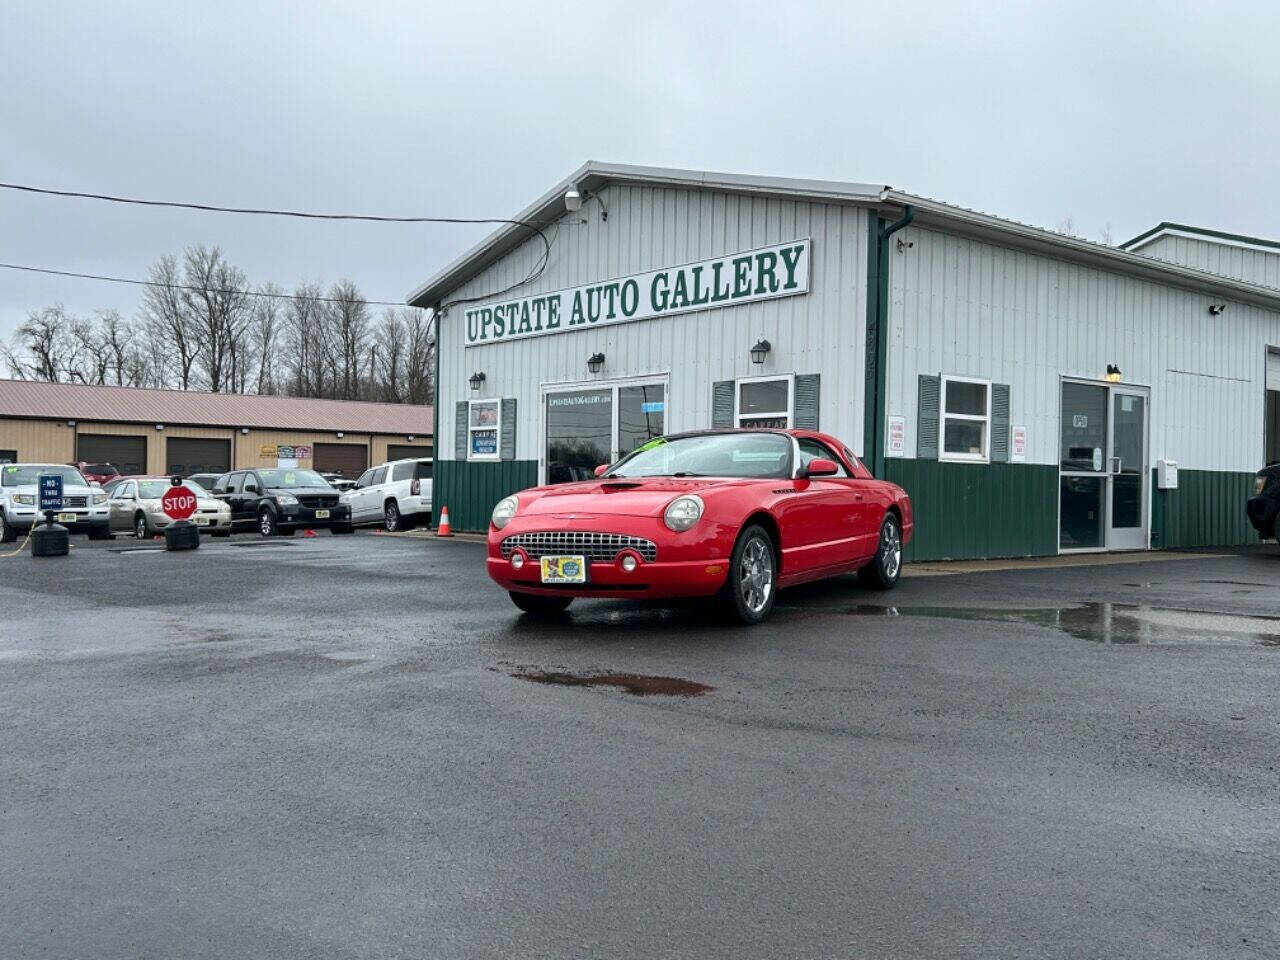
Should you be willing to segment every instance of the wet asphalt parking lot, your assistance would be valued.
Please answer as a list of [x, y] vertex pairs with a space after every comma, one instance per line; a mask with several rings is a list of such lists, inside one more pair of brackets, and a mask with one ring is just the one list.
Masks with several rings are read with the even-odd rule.
[[1277, 957], [1280, 948], [1280, 645], [1280, 551], [1119, 565], [907, 577], [891, 595], [868, 594], [849, 579], [785, 592], [766, 627], [731, 628], [695, 611], [589, 601], [555, 624], [529, 622], [484, 575], [481, 544], [360, 535], [206, 543], [197, 553], [167, 554], [129, 540], [77, 545], [70, 558], [0, 560], [0, 957], [105, 958], [640, 957], [722, 958]]

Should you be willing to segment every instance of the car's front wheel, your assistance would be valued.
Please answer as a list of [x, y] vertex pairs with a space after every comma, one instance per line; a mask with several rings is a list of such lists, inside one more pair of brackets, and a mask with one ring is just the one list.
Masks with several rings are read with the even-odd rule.
[[144, 513], [138, 513], [135, 518], [134, 529], [134, 533], [137, 539], [142, 540], [149, 540], [151, 535], [150, 525]]
[[744, 529], [738, 538], [731, 556], [729, 575], [725, 586], [724, 605], [727, 612], [735, 619], [744, 624], [751, 625], [760, 623], [769, 615], [775, 598], [778, 573], [777, 557], [772, 537], [762, 526], [752, 525]]
[[886, 590], [895, 586], [901, 575], [903, 559], [903, 551], [901, 529], [896, 515], [888, 513], [882, 522], [877, 553], [871, 562], [858, 570], [858, 577], [863, 586], [871, 589]]
[[270, 510], [265, 509], [260, 512], [258, 519], [259, 532], [262, 537], [270, 537], [275, 536], [278, 532], [278, 526], [275, 516]]
[[539, 595], [510, 591], [509, 594], [514, 604], [522, 611], [536, 617], [552, 617], [564, 613], [570, 605], [573, 598], [567, 597]]

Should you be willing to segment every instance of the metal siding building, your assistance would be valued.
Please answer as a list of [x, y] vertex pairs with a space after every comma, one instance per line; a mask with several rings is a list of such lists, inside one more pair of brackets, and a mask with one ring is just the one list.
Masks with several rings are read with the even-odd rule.
[[[515, 218], [543, 222], [553, 248], [545, 272], [525, 285], [544, 254], [543, 242], [520, 228], [504, 228], [448, 267], [409, 297], [418, 306], [440, 306], [437, 497], [461, 529], [483, 529], [493, 502], [523, 486], [554, 480], [549, 404], [573, 393], [621, 406], [621, 386], [645, 379], [662, 385], [664, 432], [713, 426], [717, 384], [773, 375], [819, 375], [817, 426], [844, 439], [878, 473], [907, 487], [918, 513], [915, 558], [1037, 555], [1063, 550], [1228, 544], [1250, 539], [1242, 505], [1263, 457], [1267, 347], [1280, 345], [1280, 291], [1267, 289], [1265, 273], [1213, 273], [1201, 262], [1172, 264], [878, 187], [588, 163]], [[811, 240], [808, 293], [468, 346], [470, 310], [804, 239]], [[466, 421], [473, 401], [503, 401], [502, 453], [477, 459]], [[985, 417], [949, 412], [946, 390], [985, 398]], [[1156, 487], [1160, 460], [1178, 464], [1177, 488]], [[753, 363], [748, 350], [761, 338], [772, 346], [762, 365]], [[579, 210], [566, 210], [563, 194], [574, 187], [586, 198]], [[1071, 524], [1098, 524], [1096, 544]], [[891, 237], [885, 231], [906, 213], [915, 218]], [[603, 353], [601, 369], [589, 373], [587, 360]], [[1224, 314], [1209, 313], [1213, 302], [1230, 304]]]

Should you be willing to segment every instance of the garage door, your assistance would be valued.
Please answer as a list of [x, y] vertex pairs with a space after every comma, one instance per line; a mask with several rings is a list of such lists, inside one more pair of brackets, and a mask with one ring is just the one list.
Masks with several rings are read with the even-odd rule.
[[313, 453], [313, 469], [320, 472], [336, 472], [348, 479], [356, 479], [368, 468], [367, 447], [362, 444], [343, 444], [315, 443]]
[[80, 434], [77, 443], [77, 456], [79, 461], [90, 464], [112, 464], [124, 475], [146, 474], [147, 454], [147, 438], [139, 436]]
[[230, 440], [171, 437], [167, 439], [166, 473], [187, 476], [196, 473], [224, 473], [230, 470]]
[[407, 459], [432, 459], [432, 449], [419, 446], [399, 445], [389, 445], [387, 459], [393, 461]]

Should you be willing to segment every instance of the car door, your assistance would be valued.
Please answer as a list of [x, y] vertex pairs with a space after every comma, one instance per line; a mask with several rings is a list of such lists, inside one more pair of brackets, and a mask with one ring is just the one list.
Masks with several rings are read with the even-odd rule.
[[134, 481], [127, 480], [116, 483], [110, 492], [108, 521], [110, 530], [117, 532], [132, 531], [133, 515], [136, 500], [136, 485]]
[[814, 438], [798, 438], [801, 472], [815, 459], [828, 459], [837, 465], [837, 473], [833, 476], [800, 478], [796, 482], [796, 492], [789, 511], [797, 545], [805, 548], [797, 553], [802, 566], [812, 570], [852, 563], [860, 554], [865, 518], [865, 490], [860, 487], [841, 456], [826, 444]]
[[363, 500], [364, 518], [368, 521], [375, 521], [383, 516], [387, 489], [388, 465], [383, 465], [372, 470], [369, 487], [363, 492]]
[[244, 522], [244, 509], [242, 489], [245, 474], [238, 472], [228, 475], [222, 489], [222, 496], [230, 506], [233, 525]]
[[248, 522], [256, 522], [256, 515], [265, 493], [265, 487], [261, 477], [253, 471], [248, 471], [243, 476], [241, 492], [242, 512], [242, 518]]

